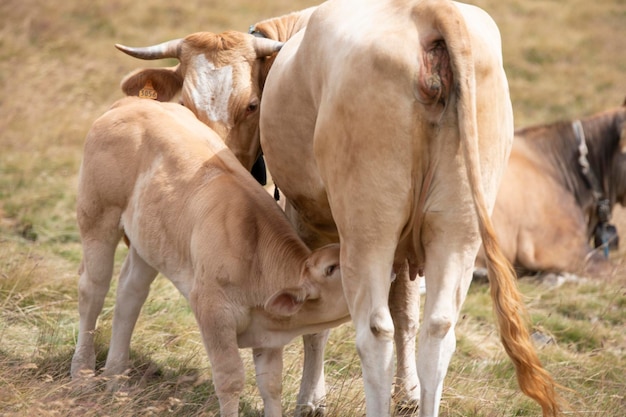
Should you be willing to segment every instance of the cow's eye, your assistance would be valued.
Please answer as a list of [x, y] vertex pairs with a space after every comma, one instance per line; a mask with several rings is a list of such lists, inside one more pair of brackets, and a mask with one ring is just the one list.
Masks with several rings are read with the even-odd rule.
[[250, 102], [247, 108], [246, 107], [246, 112], [247, 114], [251, 114], [257, 111], [259, 104], [257, 100], [253, 100], [255, 101]]

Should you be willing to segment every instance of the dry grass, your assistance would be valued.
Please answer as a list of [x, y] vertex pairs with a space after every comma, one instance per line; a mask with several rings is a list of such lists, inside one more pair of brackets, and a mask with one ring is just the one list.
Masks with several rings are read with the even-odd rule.
[[[252, 22], [316, 4], [311, 0], [286, 1], [216, 0], [184, 2], [177, 6], [166, 0], [109, 0], [49, 2], [30, 0], [5, 0], [0, 3], [0, 271], [0, 415], [83, 416], [168, 415], [179, 416], [218, 415], [209, 366], [195, 324], [184, 300], [164, 278], [156, 281], [133, 338], [133, 366], [128, 390], [112, 395], [100, 390], [81, 390], [70, 385], [68, 371], [77, 331], [76, 271], [81, 257], [74, 215], [76, 175], [81, 156], [83, 138], [90, 125], [121, 93], [117, 84], [128, 71], [142, 64], [114, 50], [114, 42], [137, 45], [154, 43], [202, 30], [246, 29]], [[502, 30], [505, 59], [518, 126], [580, 116], [621, 104], [626, 94], [626, 37], [624, 31], [626, 8], [622, 0], [560, 2], [551, 0], [480, 0], [476, 3], [491, 13]], [[541, 359], [560, 383], [575, 391], [563, 393], [573, 408], [571, 415], [620, 417], [626, 407], [626, 267], [607, 282], [572, 283], [556, 289], [523, 279], [521, 283], [535, 327], [556, 341], [540, 350]], [[538, 408], [517, 390], [513, 369], [498, 342], [485, 286], [473, 285], [457, 330], [459, 342], [446, 382], [441, 409], [443, 416], [538, 416]], [[327, 351], [328, 414], [335, 417], [364, 415], [364, 399], [352, 328], [346, 325], [334, 330]], [[291, 414], [298, 388], [302, 354], [298, 339], [286, 349], [284, 410]], [[262, 405], [254, 385], [252, 364], [246, 355], [249, 382], [242, 403], [243, 416], [260, 416]], [[105, 359], [113, 301], [109, 297], [99, 326], [98, 364]], [[626, 214], [618, 215], [620, 230], [626, 230]], [[618, 265], [626, 262], [624, 251], [614, 256]]]

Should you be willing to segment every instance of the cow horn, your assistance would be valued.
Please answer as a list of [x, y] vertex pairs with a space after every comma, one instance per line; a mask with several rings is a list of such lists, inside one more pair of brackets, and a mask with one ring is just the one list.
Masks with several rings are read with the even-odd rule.
[[277, 41], [270, 39], [257, 37], [253, 37], [253, 46], [255, 50], [256, 54], [258, 58], [267, 57], [280, 50], [285, 43]]
[[125, 53], [136, 58], [147, 60], [150, 60], [166, 58], [179, 58], [180, 45], [181, 47], [183, 40], [181, 37], [180, 39], [171, 40], [160, 44], [146, 47], [129, 47], [119, 44], [115, 44], [116, 48]]

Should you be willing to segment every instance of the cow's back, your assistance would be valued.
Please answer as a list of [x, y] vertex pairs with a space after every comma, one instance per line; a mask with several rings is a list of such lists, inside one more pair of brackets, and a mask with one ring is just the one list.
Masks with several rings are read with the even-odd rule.
[[169, 246], [180, 253], [189, 252], [188, 248], [177, 247], [176, 237], [185, 238], [193, 228], [193, 219], [189, 218], [192, 206], [186, 198], [209, 180], [207, 172], [214, 172], [217, 177], [231, 167], [245, 171], [216, 134], [199, 120], [187, 109], [177, 104], [128, 97], [118, 101], [102, 116], [94, 122], [86, 139], [78, 187], [78, 222], [82, 234], [89, 235], [103, 216], [102, 212], [109, 212], [111, 217], [120, 217], [119, 227], [136, 247], [150, 264], [166, 273], [170, 268], [162, 265], [163, 257], [151, 255], [151, 249], [143, 247], [146, 242], [156, 245]]
[[302, 251], [306, 251], [272, 198], [253, 179], [215, 132], [202, 123], [185, 107], [172, 103], [161, 103], [145, 99], [125, 98], [115, 103], [110, 110], [95, 122], [87, 137], [79, 184], [78, 221], [82, 231], [94, 227], [92, 220], [101, 218], [104, 210], [119, 218], [119, 227], [146, 263], [169, 277], [186, 296], [191, 288], [180, 285], [178, 280], [189, 282], [185, 274], [192, 274], [189, 265], [195, 265], [207, 273], [209, 269], [224, 271], [227, 264], [229, 273], [224, 273], [234, 279], [246, 277], [259, 252], [259, 247], [271, 241], [297, 246]]
[[[373, 194], [380, 195], [376, 185], [382, 170], [408, 180], [379, 184], [387, 198], [410, 198], [409, 204], [401, 209], [406, 220], [410, 220], [411, 205], [419, 199], [417, 187], [425, 180], [427, 170], [442, 164], [450, 174], [446, 178], [436, 177], [452, 186], [432, 201], [434, 211], [438, 205], [460, 197], [466, 203], [471, 203], [464, 163], [458, 159], [459, 147], [458, 124], [453, 86], [449, 86], [452, 99], [443, 105], [425, 103], [419, 92], [424, 50], [437, 30], [419, 19], [421, 1], [405, 2], [400, 7], [395, 1], [372, 1], [337, 0], [324, 3], [313, 13], [305, 32], [299, 33], [286, 43], [270, 72], [265, 90], [261, 120], [262, 140], [268, 167], [279, 187], [293, 201], [304, 220], [320, 234], [332, 231], [333, 219], [326, 194], [338, 179], [345, 185], [354, 177], [360, 182], [351, 185], [363, 188], [363, 204], [373, 201], [364, 188], [366, 183]], [[502, 65], [499, 31], [490, 17], [482, 10], [472, 6], [454, 3], [466, 17], [476, 75], [478, 134], [483, 185], [491, 208], [512, 140], [513, 118], [506, 77]]]
[[[205, 142], [211, 140], [210, 136], [203, 135], [193, 129], [198, 120], [184, 107], [171, 103], [161, 103], [130, 97], [115, 102], [109, 110], [94, 122], [86, 138], [79, 182], [79, 197], [88, 201], [96, 191], [101, 204], [115, 204], [121, 208], [125, 208], [128, 202], [122, 199], [131, 195], [138, 176], [148, 171], [155, 160], [163, 159], [161, 155], [169, 154], [171, 162], [181, 164], [185, 162], [199, 164], [214, 153]], [[167, 150], [171, 141], [182, 137], [187, 137], [188, 158], [181, 152], [179, 156], [172, 154]], [[215, 141], [212, 145], [216, 151], [226, 146]]]

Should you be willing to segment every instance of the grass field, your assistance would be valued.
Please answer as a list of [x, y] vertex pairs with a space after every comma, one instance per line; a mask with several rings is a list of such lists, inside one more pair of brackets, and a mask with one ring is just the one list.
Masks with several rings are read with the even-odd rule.
[[[157, 278], [134, 335], [129, 389], [113, 394], [99, 390], [79, 392], [69, 385], [69, 367], [77, 332], [77, 271], [81, 256], [74, 211], [76, 181], [84, 137], [91, 123], [122, 95], [117, 85], [125, 74], [138, 66], [166, 65], [162, 62], [141, 63], [116, 51], [114, 42], [135, 46], [152, 44], [202, 30], [218, 32], [228, 29], [246, 30], [253, 22], [316, 4], [313, 0], [222, 0], [190, 1], [177, 5], [165, 0], [107, 0], [48, 2], [32, 0], [3, 0], [0, 4], [0, 290], [0, 416], [218, 416], [209, 365], [194, 320], [185, 301], [164, 278]], [[626, 3], [622, 0], [583, 1], [529, 0], [481, 0], [476, 2], [494, 17], [503, 35], [505, 65], [509, 79], [517, 126], [583, 116], [621, 104], [626, 96]], [[520, 282], [535, 329], [551, 337], [553, 342], [539, 348], [540, 357], [559, 383], [570, 389], [561, 392], [573, 408], [567, 415], [623, 417], [626, 409], [626, 251], [612, 255], [619, 269], [611, 279], [567, 283], [557, 289], [525, 277]], [[474, 284], [457, 327], [458, 346], [447, 377], [441, 407], [442, 416], [537, 416], [540, 409], [518, 391], [512, 365], [498, 342], [486, 285]], [[364, 415], [364, 398], [352, 327], [345, 325], [333, 331], [327, 350], [328, 415], [342, 417]], [[299, 339], [286, 348], [283, 404], [286, 416], [292, 413], [299, 384], [302, 353]], [[262, 416], [262, 404], [255, 386], [249, 352], [245, 351], [249, 381], [242, 402], [242, 416]], [[106, 355], [113, 305], [110, 296], [98, 325], [98, 359], [100, 367]], [[620, 210], [616, 216], [619, 230], [626, 230], [626, 213]], [[124, 247], [120, 247], [117, 268], [124, 256]]]

